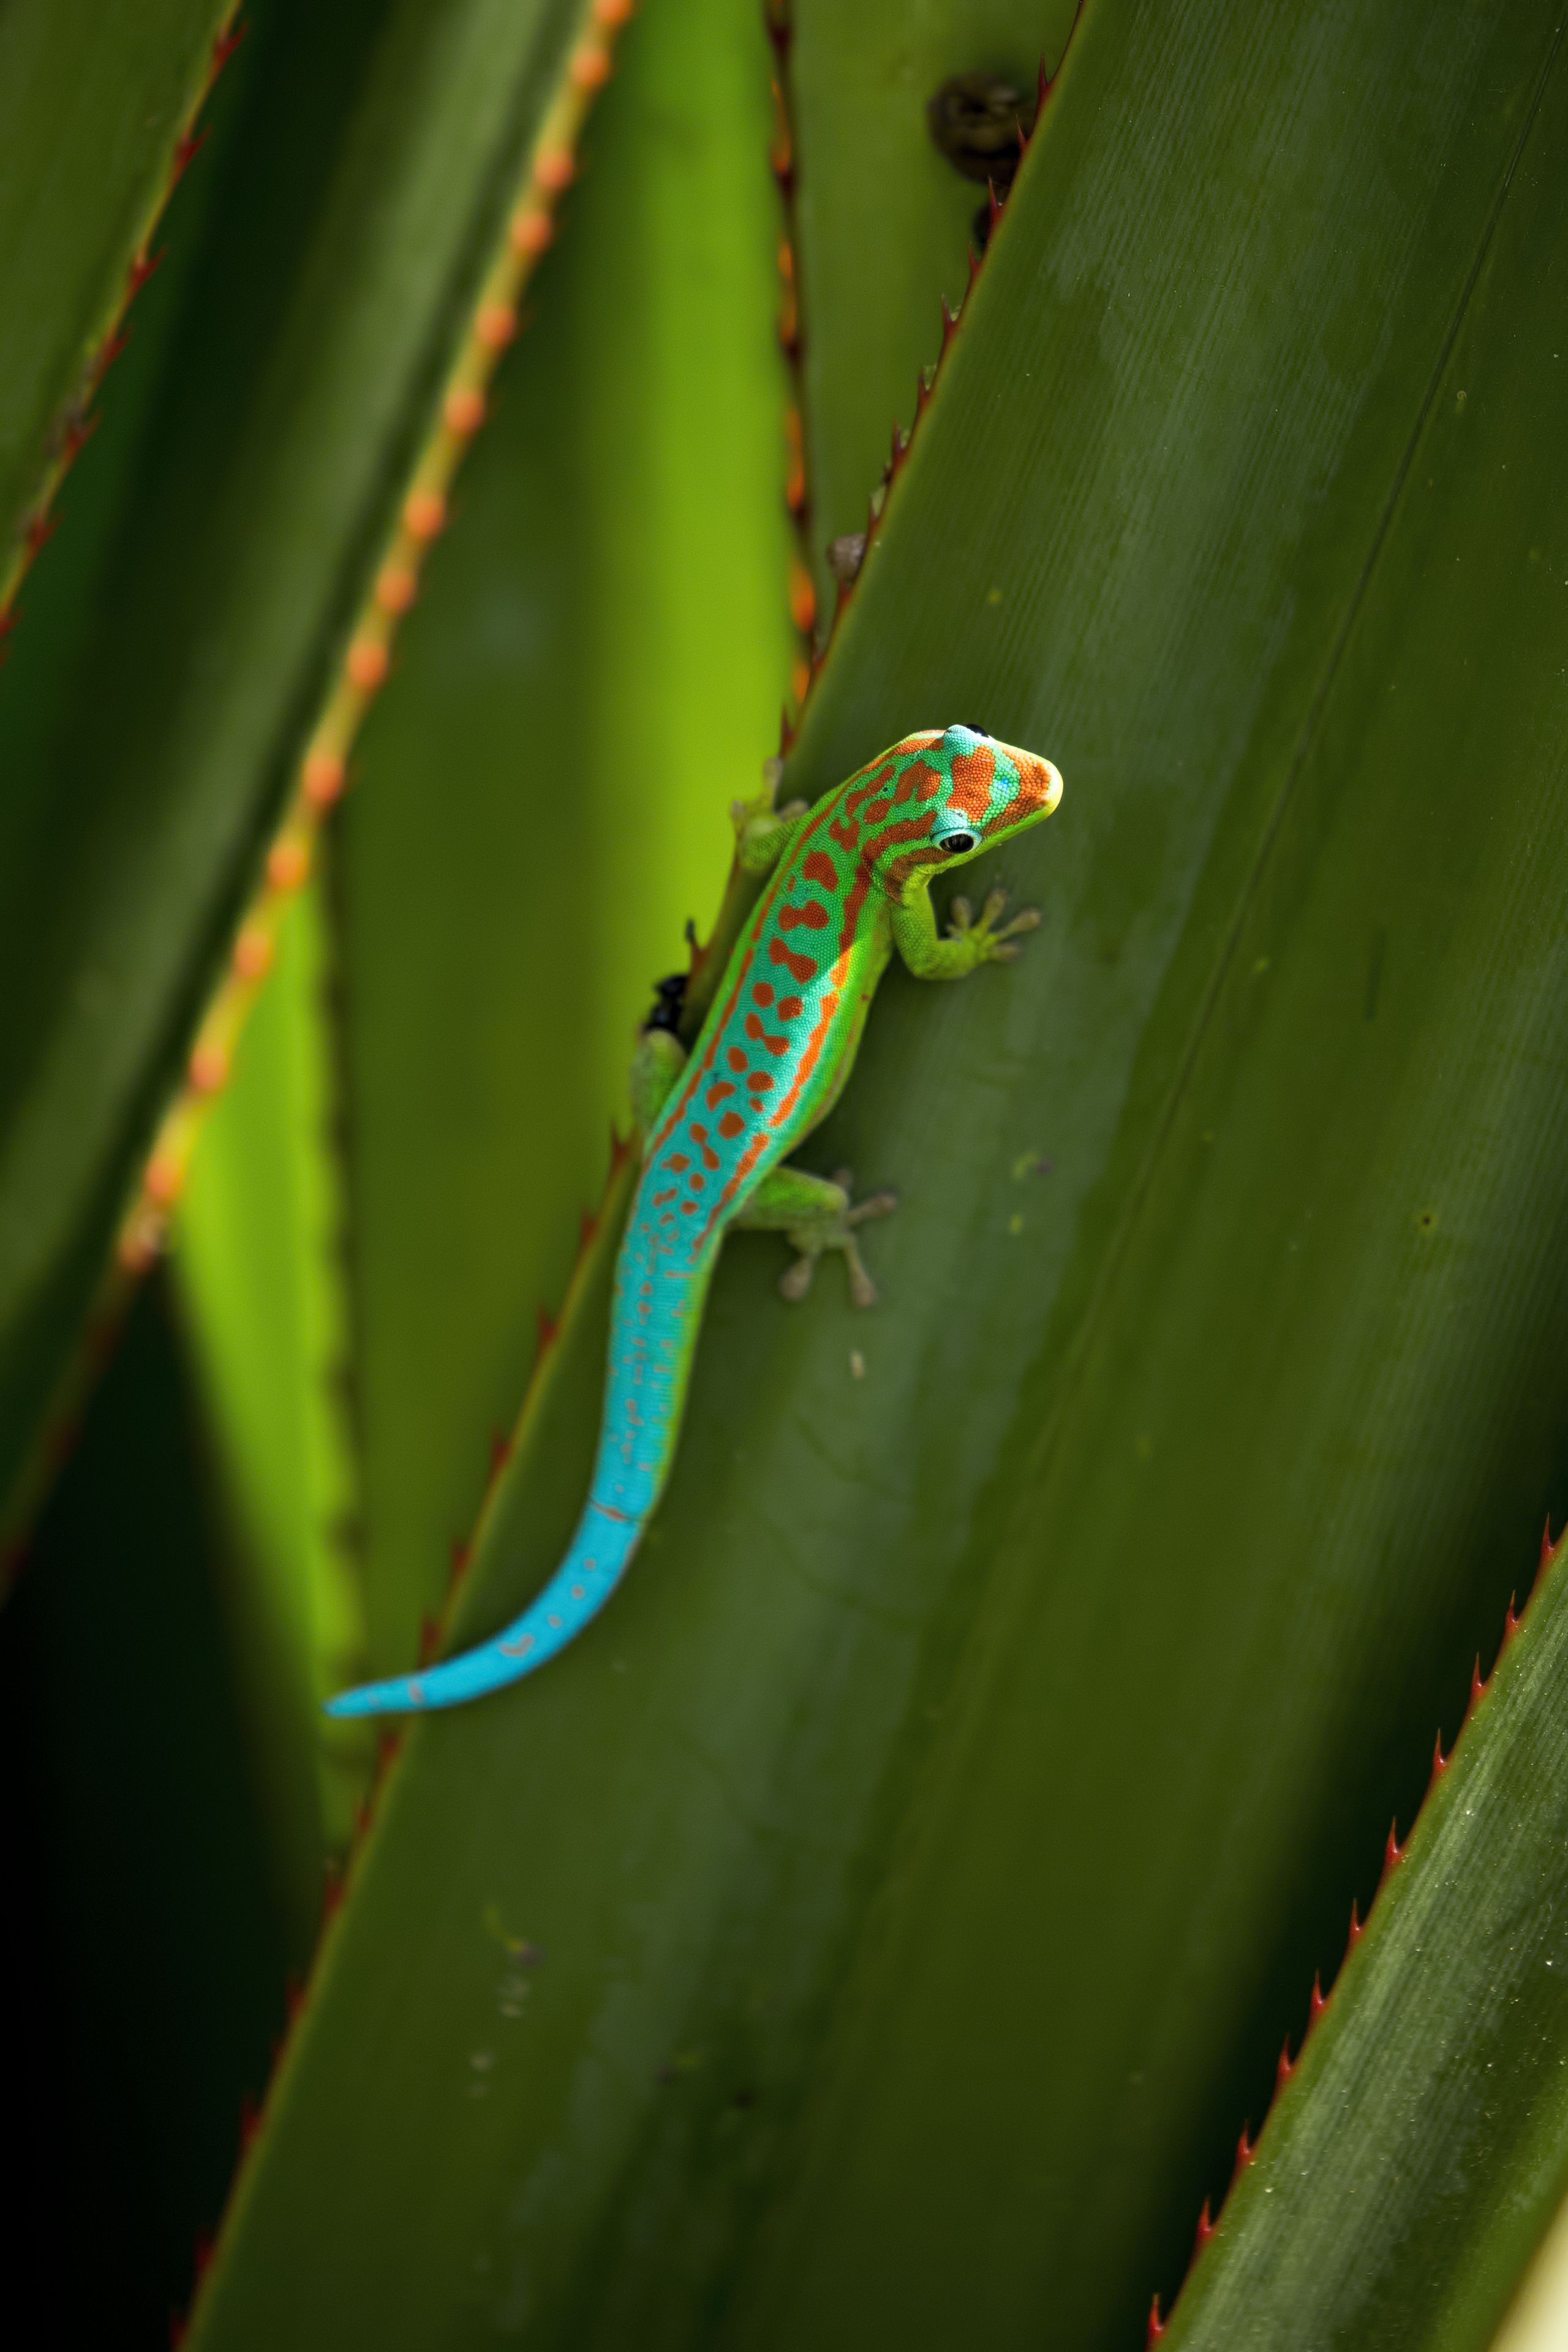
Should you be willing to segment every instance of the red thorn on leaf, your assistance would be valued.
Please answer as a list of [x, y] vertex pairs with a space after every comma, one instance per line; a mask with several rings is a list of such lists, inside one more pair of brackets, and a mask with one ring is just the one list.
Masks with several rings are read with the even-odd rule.
[[417, 1645], [417, 1661], [420, 1666], [427, 1665], [434, 1658], [440, 1636], [440, 1622], [432, 1615], [426, 1613], [421, 1618]]
[[1194, 2257], [1201, 2252], [1215, 2232], [1215, 2223], [1211, 2218], [1210, 2200], [1205, 2197], [1198, 2221], [1194, 2244]]
[[322, 1923], [330, 1921], [336, 1914], [344, 1898], [345, 1879], [340, 1871], [332, 1869], [324, 1875], [322, 1893]]
[[[951, 341], [958, 321], [958, 315], [951, 310], [944, 294], [941, 302], [941, 311], [942, 322], [942, 346], [944, 351]], [[921, 381], [923, 388], [924, 381], [923, 375]]]
[[298, 1976], [290, 1972], [285, 1981], [285, 2005], [289, 2024], [292, 2024], [298, 2017], [304, 2002], [304, 1988]]
[[239, 2120], [239, 2145], [242, 2152], [247, 2149], [254, 2140], [260, 2125], [260, 2109], [247, 2093], [241, 2099]]
[[1441, 1744], [1441, 1734], [1440, 1729], [1436, 1737], [1430, 1786], [1447, 1768], [1448, 1759], [1444, 1754]]
[[1321, 1989], [1320, 1973], [1315, 1972], [1309, 2007], [1308, 2032], [1310, 2033], [1328, 2004]]
[[126, 299], [132, 299], [155, 272], [163, 259], [165, 248], [161, 248], [155, 253], [150, 254], [143, 248], [134, 256], [127, 270], [126, 288]]
[[195, 2276], [198, 2281], [204, 2276], [211, 2263], [213, 2252], [213, 2241], [206, 2231], [199, 2231], [195, 2238], [193, 2264]]
[[1038, 62], [1037, 97], [1037, 121], [1049, 97], [1053, 84], [1043, 57]]
[[490, 1473], [492, 1477], [499, 1474], [510, 1459], [512, 1452], [512, 1443], [508, 1435], [498, 1429], [492, 1431], [490, 1438]]
[[1237, 2176], [1253, 2162], [1257, 2145], [1249, 2138], [1247, 2127], [1244, 2125], [1237, 2144], [1233, 2179]]
[[462, 1539], [454, 1539], [450, 1548], [449, 1580], [454, 1582], [461, 1576], [468, 1564], [469, 1557], [469, 1546]]
[[1159, 2294], [1152, 2296], [1146, 2331], [1146, 2348], [1156, 2343], [1165, 2331], [1165, 2324], [1161, 2317]]
[[1345, 1956], [1347, 1959], [1353, 1951], [1363, 1932], [1363, 1928], [1359, 1917], [1357, 1904], [1352, 1900]]
[[1517, 1594], [1511, 1592], [1505, 1617], [1502, 1646], [1506, 1648], [1518, 1629], [1520, 1618], [1516, 1612]]
[[1487, 1681], [1480, 1675], [1479, 1653], [1473, 1664], [1472, 1682], [1467, 1702], [1465, 1718], [1467, 1722], [1475, 1706], [1484, 1695], [1487, 1687]]
[[177, 184], [195, 155], [205, 142], [208, 131], [204, 128], [188, 132], [176, 142], [172, 158], [169, 183], [171, 189]]
[[559, 1321], [542, 1306], [537, 1310], [538, 1346], [541, 1353], [547, 1352], [556, 1339], [559, 1328]]
[[246, 37], [248, 27], [244, 22], [234, 24], [217, 36], [214, 42], [211, 54], [211, 73], [214, 78], [219, 73]]
[[58, 524], [58, 516], [47, 511], [40, 511], [34, 514], [27, 521], [23, 536], [29, 550], [35, 556], [52, 535]]
[[1276, 2097], [1289, 2080], [1294, 2069], [1294, 2064], [1291, 2059], [1289, 2035], [1283, 2043], [1277, 2069], [1276, 2084]]
[[100, 347], [93, 363], [94, 379], [100, 379], [124, 350], [129, 340], [130, 329], [122, 324], [110, 334]]
[[1382, 1870], [1379, 1882], [1380, 1890], [1395, 1866], [1403, 1860], [1405, 1849], [1400, 1846], [1396, 1835], [1396, 1816], [1391, 1824], [1385, 1846]]
[[1545, 1567], [1551, 1559], [1554, 1549], [1552, 1535], [1550, 1514], [1548, 1514], [1545, 1522], [1540, 1556], [1537, 1570], [1538, 1577], [1542, 1569]]
[[580, 1240], [580, 1249], [585, 1252], [592, 1244], [596, 1237], [599, 1222], [596, 1213], [585, 1210], [581, 1215]]
[[68, 462], [74, 458], [96, 431], [100, 420], [97, 413], [86, 414], [76, 412], [68, 418], [62, 437], [63, 454]]

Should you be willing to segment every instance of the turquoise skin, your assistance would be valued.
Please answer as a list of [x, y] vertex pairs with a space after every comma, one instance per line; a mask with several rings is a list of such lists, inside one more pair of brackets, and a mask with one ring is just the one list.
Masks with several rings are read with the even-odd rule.
[[725, 1234], [735, 1225], [784, 1232], [801, 1255], [781, 1286], [789, 1298], [802, 1297], [816, 1261], [826, 1249], [844, 1253], [858, 1305], [876, 1297], [858, 1255], [857, 1225], [894, 1205], [887, 1195], [852, 1208], [845, 1187], [779, 1164], [826, 1117], [849, 1077], [876, 987], [895, 949], [919, 977], [951, 980], [1018, 952], [1009, 941], [1038, 919], [1028, 912], [998, 928], [1002, 894], [993, 894], [977, 923], [959, 899], [948, 937], [939, 939], [929, 898], [930, 881], [1048, 815], [1060, 800], [1061, 778], [1051, 763], [964, 726], [910, 735], [806, 811], [760, 819], [742, 834], [742, 865], [773, 873], [740, 938], [689, 1060], [668, 1032], [647, 1033], [635, 1081], [646, 1135], [644, 1160], [617, 1265], [601, 1436], [587, 1503], [563, 1562], [539, 1596], [491, 1641], [426, 1670], [351, 1689], [327, 1703], [337, 1717], [421, 1711], [459, 1705], [518, 1681], [570, 1643], [605, 1603], [629, 1562], [669, 1475], [706, 1294]]

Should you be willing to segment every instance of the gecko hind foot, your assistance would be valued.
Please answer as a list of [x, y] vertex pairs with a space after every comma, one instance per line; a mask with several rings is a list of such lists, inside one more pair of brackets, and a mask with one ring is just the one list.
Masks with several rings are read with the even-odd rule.
[[780, 1280], [781, 1296], [793, 1304], [804, 1299], [811, 1286], [818, 1260], [826, 1250], [837, 1249], [844, 1257], [852, 1305], [864, 1309], [876, 1304], [879, 1294], [861, 1256], [855, 1230], [860, 1223], [894, 1213], [899, 1203], [895, 1192], [882, 1191], [856, 1204], [851, 1202], [852, 1181], [850, 1171], [840, 1169], [830, 1181], [840, 1199], [824, 1214], [786, 1230], [786, 1237], [800, 1255]]

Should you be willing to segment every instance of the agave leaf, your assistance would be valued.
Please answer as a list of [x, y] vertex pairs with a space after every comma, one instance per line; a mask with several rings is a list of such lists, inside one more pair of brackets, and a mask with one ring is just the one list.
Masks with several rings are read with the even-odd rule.
[[[363, 1654], [363, 1613], [358, 1577], [356, 1462], [350, 1412], [345, 1215], [338, 1147], [342, 1118], [325, 1003], [331, 981], [321, 894], [313, 888], [296, 898], [284, 919], [272, 973], [244, 1036], [236, 1078], [211, 1114], [179, 1216], [174, 1273], [237, 1528], [242, 1532], [252, 1628], [241, 1655], [259, 1667], [248, 1694], [253, 1750], [277, 1799], [271, 1810], [290, 1863], [291, 1910], [315, 1928], [323, 1852], [347, 1845], [368, 1759], [363, 1748], [320, 1731], [321, 1700], [354, 1671]], [[303, 1787], [311, 1794], [307, 1809], [288, 1800]]]
[[89, 410], [130, 303], [152, 259], [150, 238], [188, 156], [183, 143], [226, 48], [220, 37], [234, 10], [233, 0], [155, 0], [132, 11], [110, 11], [54, 0], [19, 0], [0, 21], [0, 613], [7, 607], [30, 550], [19, 538], [26, 520], [44, 527], [53, 490], [89, 424]]
[[915, 10], [891, 0], [847, 11], [830, 0], [792, 0], [786, 56], [803, 336], [801, 361], [812, 551], [819, 591], [831, 604], [835, 583], [823, 554], [833, 539], [866, 530], [868, 499], [888, 464], [892, 430], [910, 427], [918, 373], [936, 358], [941, 303], [957, 310], [966, 292], [976, 215], [987, 203], [984, 184], [963, 176], [931, 142], [926, 104], [952, 76], [984, 74], [1018, 92], [1022, 118], [1033, 119], [1039, 70], [1058, 68], [1077, 11], [1074, 0], [930, 0]]
[[323, 29], [319, 12], [282, 0], [258, 26], [245, 103], [204, 257], [110, 561], [94, 585], [91, 627], [55, 683], [49, 723], [26, 720], [37, 757], [8, 773], [0, 978], [12, 1013], [0, 1082], [0, 1486], [10, 1484], [100, 1272], [113, 1220], [234, 917], [426, 426], [453, 339], [581, 11], [565, 0], [461, 0], [458, 6], [366, 0]]
[[1552, 1561], [1525, 1623], [1503, 1654], [1374, 1909], [1194, 2267], [1162, 2342], [1165, 2352], [1203, 2347], [1442, 2345], [1447, 2352], [1491, 2345], [1521, 2276], [1568, 2189], [1568, 1885], [1561, 1864], [1568, 1832], [1568, 1587]]
[[767, 47], [759, 20], [695, 0], [666, 0], [626, 35], [557, 242], [533, 285], [531, 321], [497, 383], [495, 408], [404, 637], [399, 668], [364, 734], [361, 785], [346, 810], [342, 881], [344, 1044], [355, 1223], [356, 1389], [363, 1443], [371, 1664], [380, 1672], [412, 1655], [422, 1619], [444, 1605], [453, 1542], [470, 1533], [496, 1433], [511, 1423], [538, 1347], [538, 1310], [559, 1301], [579, 1242], [580, 1214], [602, 1189], [610, 1120], [629, 1124], [626, 1068], [655, 976], [684, 966], [683, 922], [711, 906], [728, 858], [728, 802], [755, 793], [789, 674], [783, 369], [774, 337], [779, 213], [767, 169]]
[[[1328, 1911], [1342, 1903], [1370, 1789], [1385, 1815], [1411, 1717], [1428, 1719], [1498, 1570], [1489, 1545], [1542, 1506], [1562, 1412], [1557, 1133], [1510, 1043], [1568, 1003], [1549, 944], [1517, 933], [1509, 877], [1553, 901], [1559, 719], [1517, 544], [1431, 567], [1467, 626], [1494, 628], [1474, 712], [1450, 645], [1388, 695], [1392, 525], [1429, 451], [1443, 496], [1484, 496], [1435, 436], [1451, 340], [1466, 320], [1555, 39], [1539, 10], [1102, 5], [1087, 15], [809, 710], [789, 782], [816, 791], [914, 722], [965, 715], [1053, 753], [1068, 779], [1063, 812], [1003, 877], [1047, 910], [1025, 963], [940, 995], [891, 977], [846, 1105], [806, 1158], [906, 1192], [877, 1253], [888, 1304], [858, 1319], [826, 1286], [795, 1316], [770, 1299], [776, 1248], [739, 1241], [715, 1286], [674, 1486], [628, 1585], [599, 1624], [524, 1691], [412, 1731], [316, 1983], [197, 2323], [204, 2345], [478, 2342], [504, 2328], [580, 2344], [1023, 2342], [1047, 2324], [1084, 2347], [1123, 2334], [1196, 2200], [1195, 2184]], [[550, 1406], [495, 1499], [453, 1638], [502, 1622], [547, 1569], [580, 1494], [596, 1385], [587, 1311], [552, 1365]], [[1552, 444], [1489, 319], [1518, 508], [1535, 507]], [[1429, 1304], [1383, 1391], [1388, 1318], [1417, 1274]], [[1500, 733], [1522, 748], [1483, 802], [1470, 777]], [[1302, 1254], [1309, 1209], [1334, 1226], [1333, 1272]], [[1237, 1099], [1235, 1154], [1215, 1152], [1215, 1098]], [[1419, 1226], [1430, 1188], [1459, 1245]]]

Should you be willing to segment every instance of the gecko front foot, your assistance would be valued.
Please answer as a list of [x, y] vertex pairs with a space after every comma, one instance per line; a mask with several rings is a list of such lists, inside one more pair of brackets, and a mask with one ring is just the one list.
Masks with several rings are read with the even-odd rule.
[[947, 937], [969, 944], [975, 962], [1015, 961], [1021, 950], [1012, 941], [1038, 927], [1042, 919], [1037, 908], [1022, 908], [1008, 923], [1001, 924], [999, 919], [1007, 907], [1007, 893], [1000, 887], [992, 891], [984, 903], [977, 923], [968, 898], [958, 897], [951, 902]]

